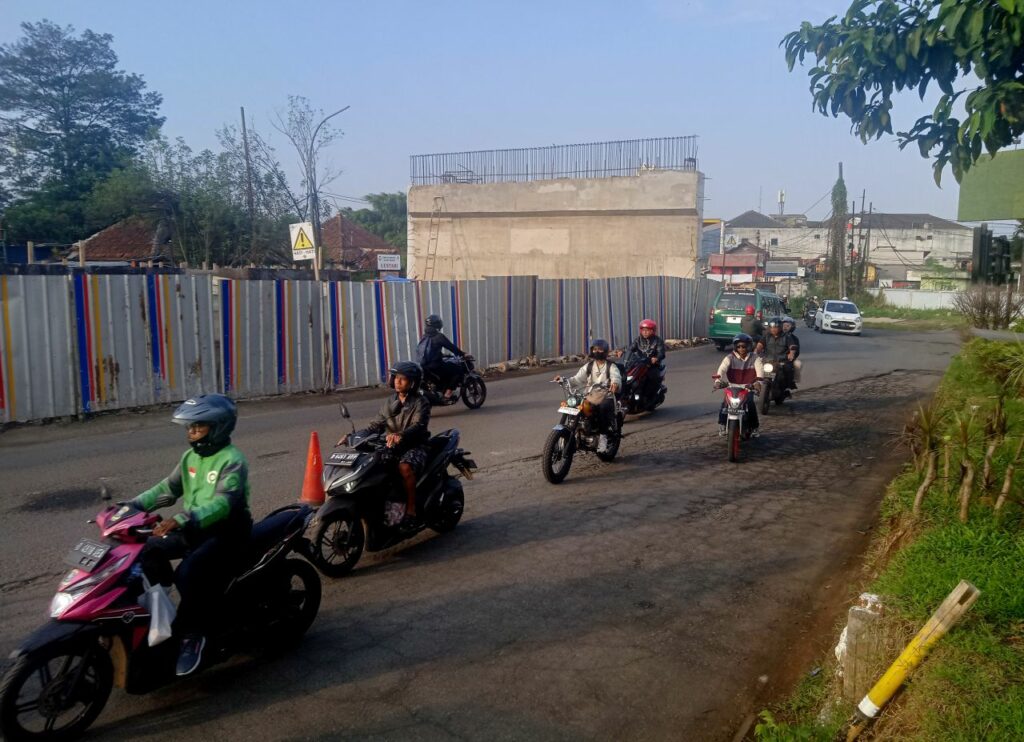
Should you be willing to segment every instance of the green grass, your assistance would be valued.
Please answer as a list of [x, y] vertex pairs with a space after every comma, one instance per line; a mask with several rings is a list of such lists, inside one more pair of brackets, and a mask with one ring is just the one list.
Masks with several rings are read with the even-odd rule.
[[[948, 369], [934, 401], [948, 414], [939, 433], [954, 439], [954, 413], [971, 419], [976, 436], [968, 448], [980, 474], [984, 445], [983, 428], [1000, 394], [1004, 394], [1009, 439], [994, 460], [993, 486], [986, 494], [975, 489], [968, 523], [959, 523], [956, 482], [943, 482], [941, 456], [939, 479], [925, 500], [920, 519], [911, 517], [912, 500], [922, 475], [909, 467], [891, 482], [882, 509], [883, 524], [876, 543], [876, 550], [898, 533], [911, 532], [910, 542], [892, 556], [867, 590], [884, 595], [888, 622], [914, 633], [962, 578], [981, 589], [981, 597], [964, 618], [936, 647], [875, 725], [880, 738], [906, 740], [1024, 740], [1024, 512], [1018, 503], [1008, 504], [1000, 516], [992, 510], [992, 497], [1000, 489], [1011, 449], [1024, 431], [1024, 404], [1013, 372], [1020, 367], [1021, 350], [1014, 344], [975, 339], [965, 345]], [[830, 673], [820, 684], [806, 679], [789, 698], [764, 713], [754, 734], [762, 741], [830, 739], [853, 710], [852, 704], [838, 700], [841, 689]], [[1015, 480], [1014, 492], [1020, 495], [1024, 478], [1022, 471]], [[955, 456], [951, 480], [960, 475]]]
[[962, 321], [962, 315], [952, 310], [942, 309], [918, 309], [889, 306], [873, 306], [861, 308], [862, 315], [865, 319], [878, 317], [911, 320], [940, 320], [952, 322]]

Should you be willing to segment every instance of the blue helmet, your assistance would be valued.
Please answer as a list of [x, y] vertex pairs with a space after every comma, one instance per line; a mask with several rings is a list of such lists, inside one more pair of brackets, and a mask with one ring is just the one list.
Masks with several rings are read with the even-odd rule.
[[221, 394], [208, 394], [188, 399], [175, 410], [172, 417], [172, 422], [185, 426], [195, 423], [202, 423], [210, 425], [210, 431], [204, 438], [191, 444], [194, 450], [201, 455], [208, 455], [214, 453], [230, 443], [230, 436], [234, 429], [237, 421], [237, 407], [231, 399]]

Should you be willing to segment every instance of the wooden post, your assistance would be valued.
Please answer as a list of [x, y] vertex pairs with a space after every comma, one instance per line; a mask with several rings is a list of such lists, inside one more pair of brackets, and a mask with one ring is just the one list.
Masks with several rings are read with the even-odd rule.
[[80, 267], [85, 267], [86, 263], [85, 254], [85, 250], [84, 241], [78, 241], [76, 245], [78, 252], [78, 258]]
[[843, 697], [855, 704], [867, 693], [878, 671], [883, 667], [887, 648], [881, 628], [882, 608], [876, 596], [866, 593], [861, 595], [857, 605], [852, 606], [849, 610], [846, 631], [846, 646], [842, 657]]
[[32, 265], [35, 261], [35, 256], [34, 252], [35, 248], [34, 241], [27, 241], [27, 263]]

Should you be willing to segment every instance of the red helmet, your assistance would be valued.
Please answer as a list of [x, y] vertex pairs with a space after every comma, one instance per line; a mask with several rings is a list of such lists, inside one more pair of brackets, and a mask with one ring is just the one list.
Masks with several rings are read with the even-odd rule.
[[657, 333], [657, 324], [654, 320], [650, 319], [643, 319], [639, 325], [639, 330], [649, 329]]
[[745, 314], [748, 315], [753, 316], [755, 313], [755, 307], [752, 305], [747, 305], [745, 309]]

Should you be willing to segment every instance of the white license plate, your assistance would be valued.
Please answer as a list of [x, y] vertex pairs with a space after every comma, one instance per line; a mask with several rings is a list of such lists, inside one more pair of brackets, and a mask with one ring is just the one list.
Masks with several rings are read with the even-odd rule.
[[741, 317], [727, 317], [726, 322], [730, 324], [737, 324], [741, 323], [742, 319]]
[[559, 413], [575, 416], [580, 412], [578, 408], [565, 407], [563, 406], [558, 409]]

